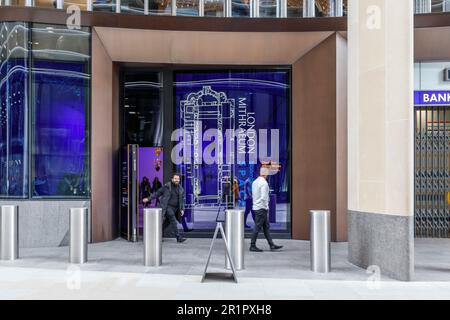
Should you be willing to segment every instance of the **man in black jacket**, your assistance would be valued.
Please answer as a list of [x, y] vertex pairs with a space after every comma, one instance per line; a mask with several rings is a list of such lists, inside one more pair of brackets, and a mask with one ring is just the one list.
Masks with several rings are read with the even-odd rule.
[[181, 237], [178, 230], [177, 223], [177, 219], [179, 222], [184, 214], [184, 190], [180, 184], [180, 176], [177, 174], [173, 174], [171, 181], [167, 183], [161, 188], [153, 195], [149, 198], [143, 199], [143, 203], [150, 201], [155, 198], [160, 198], [160, 202], [162, 210], [163, 219], [164, 221], [163, 225], [168, 227], [172, 234], [176, 238], [179, 243], [183, 242], [187, 239]]

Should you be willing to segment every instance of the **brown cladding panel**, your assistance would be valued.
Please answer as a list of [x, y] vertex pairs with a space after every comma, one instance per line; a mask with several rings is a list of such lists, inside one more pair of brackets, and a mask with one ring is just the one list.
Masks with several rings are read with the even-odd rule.
[[110, 240], [115, 237], [114, 230], [113, 210], [114, 206], [114, 182], [112, 173], [115, 171], [113, 167], [113, 149], [112, 140], [113, 130], [112, 126], [113, 120], [113, 116], [111, 107], [113, 103], [112, 86], [113, 88], [113, 64], [109, 56], [95, 31], [92, 32], [92, 52], [94, 53], [92, 59], [92, 90], [91, 121], [92, 163], [91, 167], [92, 195], [92, 242], [98, 242]]
[[293, 78], [292, 82], [293, 92], [293, 157], [292, 216], [292, 239], [309, 240], [309, 210], [314, 209], [330, 210], [332, 215], [332, 240], [336, 239], [336, 103], [336, 35], [332, 35], [296, 62], [293, 66]]

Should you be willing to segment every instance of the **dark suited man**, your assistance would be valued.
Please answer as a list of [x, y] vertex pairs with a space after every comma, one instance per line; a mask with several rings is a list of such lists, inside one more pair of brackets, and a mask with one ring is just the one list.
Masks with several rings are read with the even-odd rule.
[[179, 243], [183, 242], [187, 239], [181, 237], [178, 230], [177, 224], [177, 220], [181, 220], [181, 219], [184, 214], [184, 190], [180, 184], [180, 176], [177, 174], [173, 174], [171, 181], [167, 183], [161, 188], [152, 196], [149, 198], [143, 199], [143, 203], [144, 202], [150, 201], [155, 198], [160, 198], [160, 202], [162, 210], [163, 218], [163, 228], [167, 227], [171, 231], [172, 235], [176, 238]]

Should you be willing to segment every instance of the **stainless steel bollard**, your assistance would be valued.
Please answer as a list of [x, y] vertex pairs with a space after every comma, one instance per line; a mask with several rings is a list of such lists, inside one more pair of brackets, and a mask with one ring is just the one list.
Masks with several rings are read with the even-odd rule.
[[330, 272], [331, 268], [330, 247], [331, 233], [330, 228], [330, 211], [311, 210], [310, 213], [311, 217], [310, 226], [310, 239], [311, 261], [311, 270], [315, 272], [322, 273], [326, 273]]
[[153, 208], [151, 209], [144, 209], [144, 234], [143, 232], [144, 240], [144, 262], [145, 266], [160, 266], [162, 263], [162, 209], [158, 208]]
[[19, 255], [19, 250], [18, 215], [18, 207], [14, 205], [5, 205], [1, 206], [0, 217], [0, 260], [14, 260], [18, 259]]
[[[244, 210], [226, 210], [226, 214], [225, 227], [226, 237], [230, 251], [231, 259], [233, 259], [234, 266], [236, 270], [241, 270], [245, 268], [244, 263], [244, 235], [245, 231], [244, 226]], [[227, 269], [231, 269], [231, 265], [229, 259], [225, 256], [225, 266]]]
[[88, 258], [88, 208], [70, 208], [70, 217], [69, 221], [70, 227], [70, 235], [69, 258], [69, 262], [75, 264], [82, 264], [87, 262]]

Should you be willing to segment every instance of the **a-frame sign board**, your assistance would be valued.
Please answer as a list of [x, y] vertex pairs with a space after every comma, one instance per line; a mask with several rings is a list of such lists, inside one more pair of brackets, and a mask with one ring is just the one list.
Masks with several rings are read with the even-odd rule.
[[[238, 282], [233, 261], [231, 258], [228, 242], [226, 238], [224, 230], [221, 222], [217, 222], [217, 224], [212, 241], [203, 275], [201, 282], [204, 282], [205, 279], [222, 279], [233, 280], [237, 283]], [[226, 253], [231, 265], [232, 273], [208, 273], [207, 270], [209, 264], [213, 249], [215, 240], [217, 237], [220, 230], [221, 235], [226, 247]]]

